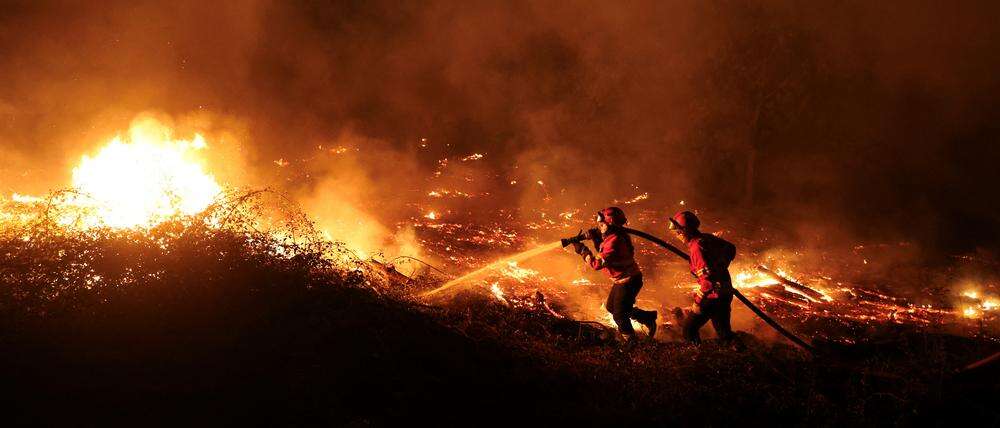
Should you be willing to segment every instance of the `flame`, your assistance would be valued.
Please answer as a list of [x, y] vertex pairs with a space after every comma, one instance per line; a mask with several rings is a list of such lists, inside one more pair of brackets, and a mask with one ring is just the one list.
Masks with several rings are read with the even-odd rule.
[[490, 289], [495, 298], [502, 302], [507, 303], [502, 290], [500, 287], [498, 282], [493, 282]]
[[117, 228], [151, 227], [177, 215], [195, 215], [209, 206], [221, 192], [221, 188], [214, 178], [204, 170], [198, 153], [208, 146], [200, 134], [189, 140], [173, 140], [171, 129], [155, 119], [133, 121], [126, 138], [117, 136], [93, 156], [84, 155], [72, 174], [72, 186], [87, 196], [75, 199], [75, 204], [93, 208], [97, 218], [86, 221], [86, 226], [107, 226]]
[[19, 193], [12, 193], [11, 200], [15, 202], [27, 204], [38, 203], [44, 203], [46, 199], [35, 196], [18, 194]]
[[991, 312], [1000, 308], [1000, 300], [992, 296], [986, 295], [975, 289], [971, 289], [963, 292], [961, 295], [966, 298], [975, 301], [976, 305], [967, 307], [963, 312], [963, 315], [969, 318], [976, 318], [981, 315], [986, 315], [981, 312]]
[[[604, 314], [603, 318], [599, 318], [599, 322], [611, 328], [618, 329], [618, 325], [614, 318], [613, 314], [607, 311], [603, 303], [598, 307], [598, 311]], [[634, 320], [630, 319], [630, 323], [635, 331], [639, 331], [643, 328], [642, 324], [641, 324]]]
[[[833, 297], [823, 290], [814, 286], [808, 286], [804, 285], [789, 272], [781, 268], [773, 268], [771, 271], [778, 276], [793, 283], [800, 285], [801, 289], [784, 284], [779, 280], [755, 268], [748, 268], [738, 272], [733, 277], [733, 286], [738, 289], [747, 289], [780, 285], [786, 291], [798, 295], [805, 299], [817, 303], [834, 301]], [[806, 293], [807, 290], [813, 293]]]
[[761, 287], [778, 284], [775, 280], [754, 269], [748, 268], [737, 273], [733, 278], [733, 284], [735, 288], [742, 289]]

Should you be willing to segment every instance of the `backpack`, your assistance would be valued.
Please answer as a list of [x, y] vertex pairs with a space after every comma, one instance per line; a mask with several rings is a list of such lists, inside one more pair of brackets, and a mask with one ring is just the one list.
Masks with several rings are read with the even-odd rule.
[[728, 241], [711, 234], [703, 234], [702, 237], [705, 246], [708, 247], [713, 255], [719, 255], [721, 258], [720, 263], [725, 263], [722, 267], [727, 269], [736, 256], [737, 252], [735, 245]]

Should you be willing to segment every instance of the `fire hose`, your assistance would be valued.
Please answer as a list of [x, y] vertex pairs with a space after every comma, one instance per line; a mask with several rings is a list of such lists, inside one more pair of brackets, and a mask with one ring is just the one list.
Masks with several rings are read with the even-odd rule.
[[[755, 314], [773, 328], [792, 342], [813, 354], [817, 353], [815, 348], [786, 329], [779, 324], [748, 299], [741, 293], [737, 289], [733, 288], [734, 297], [736, 297]], [[684, 260], [689, 261], [690, 257], [680, 249], [666, 242], [661, 239], [642, 231], [628, 228], [623, 228], [625, 232], [643, 238], [664, 248], [673, 253]]]

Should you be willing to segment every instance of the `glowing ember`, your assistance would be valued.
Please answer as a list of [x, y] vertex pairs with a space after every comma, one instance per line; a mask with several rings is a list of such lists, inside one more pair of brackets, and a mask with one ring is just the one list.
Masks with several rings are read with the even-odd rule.
[[468, 193], [456, 190], [439, 189], [430, 191], [427, 195], [431, 197], [439, 198], [446, 197], [451, 197], [472, 198], [476, 196]]
[[440, 218], [440, 214], [437, 213], [433, 211], [429, 211], [424, 217], [431, 220], [435, 220], [439, 218]]
[[504, 294], [502, 290], [499, 286], [499, 282], [493, 282], [490, 289], [492, 293], [496, 298], [502, 302], [506, 303], [507, 302], [504, 296]]
[[221, 188], [212, 176], [205, 172], [196, 153], [208, 147], [200, 134], [189, 140], [172, 140], [172, 130], [155, 120], [147, 119], [132, 123], [127, 139], [115, 137], [93, 157], [85, 155], [72, 173], [72, 185], [86, 196], [72, 201], [77, 205], [93, 208], [97, 218], [87, 222], [87, 226], [106, 226], [118, 228], [150, 227], [176, 215], [194, 215], [208, 207], [221, 192]]
[[615, 203], [620, 204], [627, 205], [635, 203], [641, 201], [649, 199], [649, 195], [648, 191], [643, 193], [638, 195], [630, 199], [622, 201], [616, 200], [615, 199]]

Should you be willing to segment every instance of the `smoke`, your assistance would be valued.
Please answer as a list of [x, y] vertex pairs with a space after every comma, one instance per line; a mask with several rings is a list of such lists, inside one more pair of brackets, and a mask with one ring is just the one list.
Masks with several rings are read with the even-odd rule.
[[370, 139], [346, 131], [328, 143], [320, 146], [324, 151], [306, 165], [298, 165], [297, 168], [306, 168], [300, 180], [313, 181], [314, 185], [299, 190], [296, 195], [304, 210], [317, 221], [317, 226], [332, 239], [343, 241], [362, 258], [378, 255], [388, 257], [404, 255], [413, 257], [421, 255], [412, 226], [384, 223], [387, 218], [404, 218], [408, 200], [414, 198], [420, 191], [418, 168], [409, 155], [394, 150], [381, 141]]
[[[298, 196], [332, 233], [349, 235], [367, 249], [404, 241], [406, 201], [437, 186], [462, 186], [461, 192], [491, 195], [473, 208], [522, 207], [530, 218], [538, 207], [593, 209], [612, 200], [649, 192], [651, 209], [685, 200], [707, 213], [781, 230], [791, 240], [912, 240], [948, 251], [997, 246], [1000, 224], [992, 203], [995, 192], [1000, 81], [995, 2], [879, 2], [702, 1], [552, 4], [525, 2], [242, 1], [219, 5], [183, 0], [171, 2], [11, 2], [0, 16], [0, 178], [2, 191], [40, 192], [65, 185], [71, 164], [108, 134], [124, 128], [138, 112], [155, 111], [174, 117], [201, 116], [223, 121], [243, 173], [233, 180], [279, 187]], [[445, 175], [473, 177], [472, 181], [425, 181], [449, 158]], [[473, 152], [486, 155], [475, 163], [457, 161]], [[351, 146], [347, 153], [330, 153], [338, 145]], [[354, 221], [374, 226], [354, 231]]]

